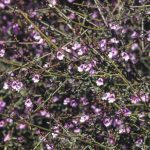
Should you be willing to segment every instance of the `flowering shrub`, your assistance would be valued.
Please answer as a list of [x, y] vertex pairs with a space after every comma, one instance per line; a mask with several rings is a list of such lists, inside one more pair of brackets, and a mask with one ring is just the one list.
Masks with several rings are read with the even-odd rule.
[[132, 0], [126, 1], [112, 0], [35, 0], [1, 0], [0, 3], [0, 145], [1, 149], [22, 150], [90, 150], [113, 149], [127, 150], [134, 149], [138, 150], [142, 149], [146, 150], [150, 149], [150, 100], [149, 96], [150, 78], [150, 63], [149, 59], [150, 55], [150, 4], [149, 0]]

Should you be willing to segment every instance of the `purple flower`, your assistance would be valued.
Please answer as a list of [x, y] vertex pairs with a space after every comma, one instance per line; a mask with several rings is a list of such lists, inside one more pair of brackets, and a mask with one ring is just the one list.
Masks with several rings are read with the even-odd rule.
[[64, 105], [68, 105], [70, 102], [70, 98], [65, 98], [63, 103]]
[[102, 100], [106, 100], [110, 103], [114, 103], [112, 102], [116, 101], [115, 94], [107, 92], [108, 93], [106, 93], [102, 96]]
[[103, 39], [98, 43], [101, 50], [101, 51], [105, 51], [106, 50], [106, 46], [107, 42], [106, 39]]
[[131, 50], [133, 51], [139, 48], [139, 45], [137, 43], [133, 43], [131, 46]]
[[9, 90], [9, 86], [7, 82], [4, 82], [3, 89], [7, 90], [8, 88]]
[[117, 118], [116, 117], [113, 121], [113, 126], [116, 127], [121, 126], [119, 125], [123, 124], [123, 121]]
[[5, 124], [4, 120], [1, 120], [0, 123], [0, 128], [1, 128], [5, 126]]
[[81, 97], [80, 100], [80, 104], [81, 102], [84, 106], [89, 104], [89, 103], [86, 97]]
[[63, 60], [65, 55], [60, 51], [58, 51], [57, 54], [57, 56], [56, 56], [58, 60]]
[[131, 111], [127, 108], [122, 108], [118, 111], [121, 113], [125, 116], [130, 116], [131, 115]]
[[111, 58], [113, 58], [117, 56], [118, 52], [119, 51], [115, 48], [113, 46], [108, 54], [108, 57]]
[[131, 38], [133, 38], [133, 39], [138, 37], [138, 33], [135, 31], [131, 34]]
[[54, 150], [54, 145], [52, 144], [46, 144], [46, 149], [49, 150]]
[[138, 138], [135, 143], [136, 146], [139, 147], [143, 144], [143, 139], [142, 138]]
[[116, 141], [114, 137], [110, 136], [109, 136], [108, 140], [107, 140], [110, 145], [115, 145]]
[[105, 85], [104, 84], [104, 82], [103, 78], [99, 78], [96, 82], [97, 86]]
[[74, 131], [74, 133], [80, 133], [81, 131], [81, 129], [79, 128], [75, 128]]
[[74, 99], [70, 101], [70, 106], [75, 107], [77, 107], [78, 103], [77, 104], [76, 99], [75, 101]]
[[143, 103], [144, 102], [148, 102], [149, 100], [149, 94], [147, 92], [146, 94], [142, 93], [141, 92], [140, 97]]
[[38, 83], [39, 82], [40, 76], [37, 74], [36, 74], [32, 77], [32, 81], [35, 83]]
[[15, 80], [17, 81], [13, 81], [11, 85], [12, 89], [18, 92], [20, 91], [23, 86], [22, 82]]
[[77, 70], [80, 72], [83, 72], [85, 68], [85, 64], [80, 64], [82, 65], [78, 66]]
[[88, 119], [89, 121], [89, 116], [87, 115], [83, 115], [82, 117], [81, 115], [80, 122], [81, 123], [83, 123], [87, 121]]
[[6, 105], [6, 103], [2, 100], [0, 100], [0, 112], [3, 110]]
[[136, 104], [140, 102], [140, 100], [139, 96], [135, 95], [133, 96], [131, 96], [131, 103]]
[[81, 44], [77, 42], [75, 42], [75, 43], [72, 47], [73, 50], [77, 50], [77, 49], [81, 48]]
[[136, 64], [137, 62], [136, 55], [132, 53], [130, 55], [130, 59], [133, 64]]
[[76, 0], [66, 0], [70, 3], [72, 3]]
[[26, 99], [25, 104], [26, 108], [32, 108], [33, 107], [33, 103], [32, 103], [31, 99], [27, 98], [29, 99]]
[[94, 113], [99, 114], [100, 114], [101, 110], [102, 109], [95, 107], [97, 106], [92, 105], [91, 108], [93, 109]]
[[119, 134], [128, 133], [130, 133], [130, 129], [131, 130], [129, 126], [123, 124], [119, 126], [118, 131], [119, 129]]
[[0, 57], [4, 57], [5, 53], [5, 51], [6, 50], [2, 49], [0, 51]]
[[113, 120], [112, 119], [107, 117], [107, 119], [106, 117], [103, 121], [103, 124], [107, 127], [111, 126]]
[[111, 38], [110, 41], [112, 44], [118, 44], [120, 42], [115, 38]]
[[8, 134], [10, 133], [6, 134], [4, 138], [4, 142], [6, 142], [10, 140], [10, 134]]
[[127, 61], [131, 58], [129, 56], [126, 52], [122, 52], [121, 55], [124, 60]]
[[45, 110], [41, 110], [40, 113], [40, 115], [45, 117], [48, 118], [50, 117], [50, 113]]
[[26, 125], [21, 123], [21, 124], [18, 125], [18, 129], [22, 130], [26, 128]]

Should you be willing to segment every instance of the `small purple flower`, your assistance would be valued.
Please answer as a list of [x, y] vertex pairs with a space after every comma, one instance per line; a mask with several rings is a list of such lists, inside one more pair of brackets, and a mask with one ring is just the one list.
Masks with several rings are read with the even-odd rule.
[[6, 103], [2, 100], [0, 100], [0, 112], [3, 110], [6, 105]]
[[6, 134], [4, 138], [4, 142], [6, 142], [10, 140], [11, 138], [9, 133], [7, 134]]
[[148, 102], [149, 100], [149, 94], [147, 92], [146, 94], [142, 93], [141, 92], [140, 97], [143, 103], [144, 102]]
[[99, 78], [96, 82], [97, 86], [101, 86], [104, 85], [104, 81], [103, 78]]
[[130, 59], [133, 64], [136, 64], [137, 63], [137, 59], [135, 54], [131, 53], [130, 55]]
[[136, 104], [140, 102], [140, 100], [139, 96], [135, 95], [133, 96], [131, 96], [131, 103]]
[[75, 43], [72, 47], [73, 50], [77, 50], [77, 49], [81, 48], [81, 44], [77, 42], [75, 42]]
[[7, 82], [4, 82], [3, 89], [7, 90], [8, 88], [9, 90], [9, 86]]
[[115, 94], [107, 92], [108, 93], [106, 93], [102, 96], [102, 100], [106, 100], [110, 103], [112, 103], [116, 100], [115, 95]]
[[71, 53], [71, 49], [67, 48], [68, 47], [63, 47], [62, 50], [67, 51], [65, 52]]
[[81, 102], [84, 106], [89, 104], [89, 103], [86, 97], [81, 97], [80, 100], [80, 104]]
[[139, 147], [143, 144], [143, 139], [142, 138], [138, 138], [135, 143], [136, 146]]
[[70, 106], [73, 107], [77, 107], [78, 103], [77, 104], [76, 99], [75, 101], [74, 99], [70, 101]]
[[55, 126], [51, 129], [53, 130], [52, 135], [53, 138], [56, 138], [58, 135], [60, 131], [59, 132], [59, 127], [57, 126]]
[[1, 1], [0, 3], [0, 8], [4, 9], [5, 7], [5, 6]]
[[26, 125], [21, 123], [21, 124], [18, 125], [18, 129], [22, 130], [26, 128]]
[[46, 144], [46, 149], [49, 150], [54, 150], [54, 145], [52, 144]]
[[80, 64], [82, 65], [78, 66], [77, 70], [80, 72], [83, 72], [85, 68], [85, 64]]
[[110, 29], [117, 31], [118, 30], [122, 28], [118, 25], [119, 24], [110, 23], [109, 24]]
[[97, 106], [92, 105], [91, 107], [93, 110], [95, 114], [100, 114], [101, 110], [102, 109], [95, 107]]
[[130, 133], [131, 128], [128, 126], [123, 124], [119, 126], [118, 131], [119, 129], [119, 134], [128, 133]]
[[101, 50], [101, 51], [105, 51], [106, 50], [106, 46], [107, 42], [106, 39], [103, 39], [98, 43]]
[[40, 75], [36, 74], [32, 77], [32, 81], [35, 83], [38, 83], [40, 79]]
[[103, 124], [107, 127], [111, 126], [113, 120], [112, 119], [107, 117], [107, 119], [106, 117], [103, 121]]
[[74, 131], [74, 133], [80, 133], [81, 131], [81, 129], [79, 128], [75, 128]]
[[92, 68], [92, 64], [90, 63], [86, 65], [85, 66], [84, 70], [87, 72], [89, 72]]
[[129, 56], [126, 52], [122, 52], [121, 55], [124, 60], [127, 61], [131, 58]]
[[57, 56], [56, 56], [58, 60], [63, 60], [65, 55], [60, 51], [58, 51], [57, 54]]
[[110, 41], [112, 44], [118, 44], [120, 42], [115, 38], [111, 38]]
[[72, 20], [75, 19], [76, 15], [75, 13], [74, 13], [70, 13], [68, 17], [70, 17], [68, 18]]
[[87, 115], [83, 115], [82, 117], [81, 115], [80, 122], [81, 123], [83, 123], [87, 121], [88, 119], [89, 121], [89, 116]]
[[4, 57], [5, 53], [5, 51], [6, 50], [2, 49], [0, 51], [0, 57]]
[[29, 99], [26, 99], [25, 104], [26, 108], [32, 108], [33, 107], [33, 103], [32, 103], [31, 99], [27, 98]]
[[113, 46], [108, 54], [108, 57], [112, 59], [113, 58], [117, 56], [118, 52], [119, 51], [115, 48]]
[[11, 3], [11, 0], [4, 0], [4, 4], [8, 5], [9, 4]]
[[70, 102], [70, 98], [65, 98], [63, 103], [64, 105], [68, 105]]
[[41, 110], [40, 113], [40, 115], [45, 117], [48, 118], [50, 117], [50, 113], [44, 110]]
[[52, 99], [53, 102], [55, 103], [59, 101], [59, 97], [58, 96], [54, 96]]
[[76, 0], [66, 0], [70, 3], [72, 3]]
[[132, 38], [134, 39], [138, 37], [138, 33], [135, 31], [131, 34], [131, 38]]
[[110, 136], [109, 136], [108, 140], [107, 140], [110, 145], [115, 145], [116, 141], [114, 137]]
[[18, 92], [22, 89], [23, 85], [22, 82], [15, 80], [17, 81], [13, 81], [11, 85], [12, 89]]
[[116, 117], [113, 121], [113, 126], [116, 127], [121, 126], [119, 125], [123, 124], [123, 121], [117, 118]]
[[139, 45], [137, 43], [133, 43], [131, 46], [131, 50], [134, 51], [138, 49], [139, 49]]
[[121, 108], [121, 110], [118, 110], [125, 116], [130, 116], [131, 115], [131, 111], [127, 108]]
[[0, 123], [0, 128], [1, 128], [5, 126], [5, 124], [4, 120], [1, 120]]

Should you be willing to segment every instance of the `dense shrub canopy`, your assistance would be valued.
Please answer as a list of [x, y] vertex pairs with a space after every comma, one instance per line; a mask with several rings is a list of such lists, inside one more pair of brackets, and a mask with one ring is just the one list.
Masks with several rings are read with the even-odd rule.
[[140, 150], [146, 150], [150, 149], [150, 101], [149, 97], [150, 77], [150, 4], [149, 0], [131, 0], [127, 1], [115, 0], [14, 0], [0, 0], [0, 145], [0, 149], [21, 150], [89, 150], [113, 149], [128, 150], [133, 149]]

